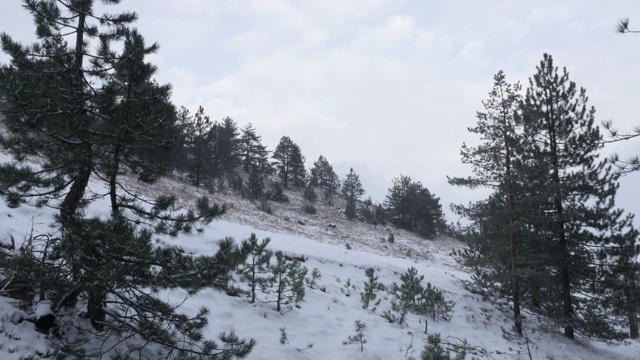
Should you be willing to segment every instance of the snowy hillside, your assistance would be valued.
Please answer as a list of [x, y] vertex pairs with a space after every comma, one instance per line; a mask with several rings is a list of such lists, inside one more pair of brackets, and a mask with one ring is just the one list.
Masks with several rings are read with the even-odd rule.
[[[181, 311], [194, 315], [202, 305], [211, 309], [206, 337], [215, 338], [222, 331], [233, 329], [241, 338], [253, 338], [258, 342], [248, 359], [392, 359], [419, 358], [425, 343], [425, 317], [410, 313], [405, 327], [390, 323], [380, 315], [390, 307], [390, 295], [381, 292], [382, 302], [375, 311], [363, 309], [359, 298], [365, 281], [365, 268], [374, 267], [381, 283], [388, 285], [400, 282], [400, 275], [413, 266], [424, 277], [423, 286], [428, 282], [442, 290], [447, 298], [455, 302], [449, 321], [428, 321], [428, 333], [439, 333], [447, 343], [458, 344], [465, 338], [473, 349], [466, 359], [638, 359], [640, 355], [640, 341], [610, 344], [585, 340], [571, 341], [563, 337], [558, 329], [543, 319], [526, 312], [524, 323], [529, 342], [512, 334], [509, 303], [493, 304], [466, 290], [461, 282], [469, 279], [469, 275], [451, 256], [452, 251], [464, 246], [451, 239], [424, 240], [390, 227], [375, 226], [344, 220], [339, 212], [340, 204], [333, 206], [319, 205], [316, 216], [303, 213], [300, 194], [289, 191], [290, 205], [274, 204], [272, 215], [259, 211], [255, 204], [228, 193], [210, 194], [213, 201], [228, 204], [228, 213], [207, 226], [204, 233], [172, 238], [163, 237], [161, 242], [182, 246], [186, 252], [196, 254], [211, 254], [216, 250], [218, 240], [230, 236], [239, 241], [256, 232], [259, 239], [271, 238], [270, 249], [306, 259], [302, 264], [310, 271], [316, 267], [322, 275], [314, 289], [307, 288], [304, 300], [297, 306], [279, 313], [271, 302], [250, 304], [247, 297], [233, 297], [214, 290], [204, 290], [191, 297], [180, 291], [165, 291], [161, 296], [180, 306]], [[0, 359], [19, 359], [25, 356], [47, 353], [48, 336], [35, 331], [33, 323], [18, 319], [33, 317], [34, 308], [20, 309], [12, 299], [0, 298]], [[29, 234], [51, 231], [50, 225], [55, 210], [25, 206], [10, 210], [2, 201], [0, 205], [0, 238], [7, 243], [12, 236], [19, 247]], [[168, 190], [180, 193], [186, 204], [200, 193], [206, 193], [179, 182], [164, 179], [152, 187], [138, 188], [148, 194]], [[354, 321], [366, 323], [364, 351], [357, 345], [342, 344], [355, 334]], [[108, 213], [107, 200], [99, 200], [88, 211], [97, 214]], [[153, 359], [153, 348], [149, 347], [142, 355]], [[287, 333], [287, 341], [281, 345], [281, 328]], [[385, 241], [390, 233], [394, 233], [395, 243]], [[346, 288], [347, 281], [355, 286], [355, 290]], [[70, 324], [64, 324], [68, 330], [74, 327]], [[247, 286], [239, 282], [235, 286]]]

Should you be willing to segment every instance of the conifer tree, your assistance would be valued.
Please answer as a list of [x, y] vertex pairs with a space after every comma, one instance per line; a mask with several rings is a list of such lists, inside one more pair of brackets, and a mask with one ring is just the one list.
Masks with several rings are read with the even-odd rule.
[[422, 293], [423, 289], [421, 282], [425, 277], [422, 275], [418, 276], [416, 268], [410, 267], [405, 273], [401, 274], [401, 279], [402, 283], [399, 285], [394, 282], [390, 288], [390, 292], [394, 297], [392, 301], [392, 309], [398, 314], [394, 317], [400, 325], [405, 324], [408, 313], [414, 309], [415, 309], [417, 297]]
[[253, 232], [250, 237], [242, 242], [242, 253], [247, 254], [248, 256], [248, 262], [243, 271], [242, 272], [243, 279], [248, 282], [250, 289], [251, 303], [255, 303], [256, 299], [256, 290], [265, 284], [269, 279], [265, 276], [260, 275], [268, 273], [268, 268], [273, 252], [266, 249], [270, 241], [270, 238], [265, 238], [259, 243], [256, 235]]
[[268, 152], [265, 146], [261, 144], [261, 136], [257, 135], [256, 130], [250, 122], [246, 127], [242, 129], [240, 140], [240, 149], [242, 169], [246, 172], [250, 172], [252, 169], [261, 174], [271, 174], [271, 166], [268, 161]]
[[365, 191], [360, 181], [359, 177], [351, 167], [350, 172], [346, 175], [345, 179], [342, 184], [342, 194], [346, 199], [351, 198], [355, 199], [356, 201], [360, 199], [360, 197], [364, 195]]
[[215, 146], [213, 154], [213, 166], [215, 173], [219, 176], [223, 174], [230, 174], [235, 172], [241, 160], [240, 157], [240, 134], [237, 125], [233, 119], [229, 117], [225, 117], [220, 123], [216, 123], [215, 130]]
[[199, 186], [205, 181], [215, 176], [215, 171], [213, 157], [216, 141], [216, 136], [215, 125], [205, 113], [204, 108], [200, 106], [194, 115], [190, 116], [188, 110], [182, 108], [179, 114], [181, 121], [186, 124], [184, 128], [185, 144], [185, 157], [183, 166], [191, 176], [192, 181], [194, 185]]
[[342, 185], [342, 194], [346, 200], [345, 215], [350, 221], [356, 218], [356, 204], [359, 199], [365, 192], [359, 179], [359, 177], [354, 171], [351, 167], [349, 174], [347, 174], [344, 181]]
[[303, 157], [299, 146], [292, 141], [288, 136], [283, 136], [272, 155], [274, 160], [273, 164], [277, 170], [282, 186], [286, 188], [291, 184], [297, 187], [303, 187], [305, 184], [306, 171], [304, 165], [305, 158]]
[[424, 237], [434, 237], [442, 227], [444, 223], [442, 209], [438, 198], [433, 195], [419, 182], [413, 182], [410, 177], [401, 175], [400, 177], [393, 180], [393, 186], [389, 190], [385, 202], [387, 215], [392, 219], [396, 226], [415, 232]]
[[633, 215], [628, 215], [612, 229], [612, 243], [603, 251], [607, 252], [599, 256], [600, 260], [606, 260], [606, 266], [603, 267], [605, 283], [604, 288], [611, 291], [604, 291], [612, 307], [613, 311], [616, 315], [621, 315], [626, 318], [626, 324], [629, 338], [635, 339], [639, 337], [638, 324], [640, 313], [640, 245], [639, 241], [640, 232], [632, 225]]
[[339, 180], [337, 176], [332, 167], [328, 161], [324, 156], [320, 155], [317, 161], [313, 165], [310, 171], [310, 185], [324, 189], [334, 189], [338, 188]]
[[[484, 142], [480, 145], [471, 148], [464, 143], [461, 150], [462, 162], [473, 166], [474, 177], [464, 178], [450, 178], [449, 182], [454, 185], [475, 188], [480, 186], [492, 188], [495, 192], [492, 200], [496, 206], [484, 206], [479, 203], [475, 206], [457, 207], [459, 213], [476, 219], [484, 223], [483, 240], [493, 242], [497, 241], [501, 244], [490, 245], [498, 252], [488, 252], [488, 247], [471, 249], [483, 250], [478, 255], [485, 258], [483, 266], [496, 264], [495, 259], [486, 259], [503, 253], [502, 247], [509, 248], [510, 260], [510, 270], [511, 298], [513, 302], [515, 329], [518, 334], [522, 335], [522, 328], [520, 310], [520, 286], [517, 255], [517, 216], [516, 212], [517, 184], [515, 164], [518, 160], [518, 148], [521, 144], [522, 125], [516, 113], [520, 106], [522, 100], [519, 92], [522, 86], [507, 84], [505, 74], [501, 71], [494, 76], [493, 90], [489, 93], [489, 99], [482, 102], [486, 111], [477, 113], [477, 126], [467, 129], [471, 132], [479, 135]], [[487, 226], [487, 221], [492, 218], [498, 219], [495, 226]], [[501, 272], [506, 270], [501, 262], [494, 271]], [[492, 212], [471, 214], [480, 210]], [[500, 226], [506, 217], [506, 228]]]
[[292, 304], [302, 301], [305, 295], [304, 282], [307, 271], [306, 267], [301, 266], [299, 261], [287, 257], [280, 250], [275, 253], [275, 264], [270, 265], [271, 275], [268, 281], [262, 285], [263, 292], [275, 294], [275, 298], [269, 302], [276, 302], [276, 311], [281, 312], [283, 306], [292, 306]]
[[[161, 167], [144, 154], [171, 143], [165, 136], [176, 120], [175, 111], [168, 99], [170, 87], [153, 82], [155, 67], [144, 62], [144, 56], [155, 51], [158, 45], [146, 46], [140, 34], [127, 26], [138, 17], [133, 13], [99, 15], [93, 0], [24, 0], [24, 6], [35, 18], [38, 42], [30, 46], [22, 46], [3, 33], [1, 37], [2, 48], [11, 57], [11, 63], [0, 68], [0, 95], [5, 101], [0, 109], [7, 131], [1, 138], [2, 145], [17, 159], [0, 167], [0, 183], [7, 201], [14, 206], [28, 199], [35, 199], [38, 204], [49, 203], [60, 210], [57, 222], [59, 236], [49, 237], [49, 252], [39, 254], [38, 264], [45, 275], [35, 284], [41, 297], [52, 299], [54, 312], [79, 300], [86, 302], [86, 313], [94, 328], [119, 336], [141, 339], [142, 343], [157, 342], [169, 351], [219, 358], [225, 356], [245, 356], [255, 343], [238, 339], [234, 334], [223, 334], [220, 340], [233, 349], [227, 351], [202, 337], [207, 311], [203, 308], [194, 319], [178, 313], [175, 308], [156, 297], [151, 290], [181, 287], [192, 293], [204, 287], [224, 286], [228, 271], [235, 266], [228, 260], [237, 258], [228, 254], [238, 250], [226, 244], [212, 257], [187, 257], [180, 248], [154, 247], [153, 232], [171, 235], [193, 231], [199, 221], [208, 222], [221, 213], [221, 209], [202, 198], [188, 211], [175, 210], [175, 196], [163, 195], [152, 201], [132, 192], [119, 177], [126, 170], [144, 181], [154, 181]], [[112, 214], [109, 219], [85, 219], [80, 209], [93, 200], [93, 196], [110, 198]], [[106, 185], [106, 190], [89, 197], [85, 192], [91, 175]], [[38, 156], [44, 162], [37, 166], [24, 162], [27, 155]], [[117, 41], [122, 49], [119, 53], [110, 48]], [[117, 0], [103, 0], [106, 5], [118, 4]], [[91, 51], [91, 39], [98, 45], [95, 51]], [[8, 254], [4, 259], [12, 260], [14, 254]]]
[[596, 258], [595, 247], [604, 246], [612, 240], [602, 232], [615, 226], [621, 211], [614, 211], [614, 197], [618, 186], [617, 181], [619, 175], [612, 172], [606, 161], [598, 161], [598, 152], [602, 145], [602, 137], [595, 123], [595, 109], [587, 106], [586, 91], [570, 81], [566, 69], [559, 71], [550, 55], [544, 54], [536, 73], [530, 80], [522, 108], [522, 118], [525, 138], [529, 141], [522, 154], [525, 167], [527, 201], [536, 205], [538, 211], [532, 212], [526, 219], [539, 235], [538, 241], [551, 249], [550, 260], [556, 275], [548, 279], [548, 285], [555, 289], [546, 300], [552, 310], [550, 314], [562, 324], [565, 336], [574, 339], [576, 327], [585, 333], [603, 337], [615, 335], [614, 331], [608, 327], [601, 314], [605, 311], [602, 297], [592, 296], [587, 303], [583, 293], [591, 293], [589, 285], [600, 281], [596, 268]]

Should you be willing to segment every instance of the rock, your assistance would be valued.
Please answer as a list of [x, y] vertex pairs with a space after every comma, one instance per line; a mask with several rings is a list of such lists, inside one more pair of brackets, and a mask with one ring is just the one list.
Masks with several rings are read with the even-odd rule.
[[335, 229], [337, 226], [336, 224], [330, 223], [329, 222], [328, 227]]
[[298, 222], [299, 224], [304, 226], [305, 224], [306, 226], [305, 222], [304, 222], [300, 220], [298, 220]]

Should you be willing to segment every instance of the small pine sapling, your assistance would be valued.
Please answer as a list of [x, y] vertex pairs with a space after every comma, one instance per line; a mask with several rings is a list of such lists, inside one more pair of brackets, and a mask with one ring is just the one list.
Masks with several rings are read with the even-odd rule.
[[466, 340], [455, 357], [451, 357], [449, 353], [442, 345], [442, 341], [439, 334], [435, 334], [433, 335], [429, 335], [424, 349], [421, 354], [421, 360], [464, 360], [466, 356]]
[[449, 321], [449, 314], [455, 304], [453, 301], [446, 300], [442, 291], [434, 287], [429, 282], [418, 297], [415, 312], [421, 314], [430, 316], [433, 321], [435, 321], [440, 318]]
[[418, 276], [417, 271], [414, 267], [410, 267], [405, 273], [401, 275], [401, 285], [393, 284], [390, 291], [394, 298], [392, 301], [392, 309], [396, 314], [395, 318], [400, 325], [403, 325], [406, 321], [406, 315], [416, 307], [416, 298], [422, 293], [423, 289], [420, 282], [423, 280], [424, 276]]
[[357, 320], [354, 322], [356, 334], [350, 335], [346, 341], [343, 341], [343, 345], [359, 345], [360, 351], [364, 351], [367, 349], [363, 346], [367, 343], [367, 339], [365, 338], [364, 331], [367, 325], [359, 320]]
[[289, 344], [288, 335], [284, 326], [283, 328], [279, 328], [280, 332], [280, 337], [279, 341], [281, 345]]
[[321, 279], [321, 274], [318, 268], [314, 268], [311, 272], [311, 275], [305, 278], [305, 281], [308, 287], [308, 288], [313, 290], [318, 285], [317, 281]]
[[350, 297], [352, 293], [353, 292], [357, 290], [355, 284], [352, 284], [350, 279], [348, 278], [346, 282], [341, 289], [341, 292], [348, 297]]
[[262, 291], [268, 294], [275, 293], [275, 300], [267, 302], [276, 302], [276, 311], [281, 312], [283, 305], [290, 307], [293, 303], [297, 303], [303, 300], [305, 294], [304, 281], [307, 271], [306, 267], [301, 266], [299, 261], [294, 259], [288, 260], [286, 256], [280, 251], [275, 253], [276, 263], [269, 266], [272, 276], [262, 286]]
[[388, 242], [393, 244], [395, 242], [395, 238], [393, 234], [394, 233], [390, 233], [388, 236], [387, 240]]
[[[385, 287], [382, 283], [378, 282], [378, 278], [375, 274], [375, 268], [369, 268], [364, 271], [368, 279], [364, 284], [364, 290], [361, 294], [361, 302], [364, 309], [368, 309], [370, 304], [376, 300], [378, 291], [384, 291]], [[374, 306], [378, 306], [380, 302], [380, 299], [374, 303]]]
[[[290, 345], [288, 338], [288, 335], [284, 326], [283, 328], [279, 328], [280, 332], [280, 338], [279, 340], [280, 344], [285, 345]], [[306, 346], [301, 348], [296, 348], [297, 351], [300, 352], [313, 348], [314, 344], [312, 342], [308, 342]]]
[[242, 272], [242, 279], [247, 281], [250, 289], [251, 303], [255, 303], [256, 299], [256, 289], [264, 284], [269, 279], [260, 275], [268, 272], [269, 263], [272, 256], [272, 251], [265, 249], [271, 240], [268, 238], [264, 238], [259, 244], [256, 234], [252, 233], [250, 237], [242, 242], [241, 248], [241, 252], [247, 256], [247, 263]]

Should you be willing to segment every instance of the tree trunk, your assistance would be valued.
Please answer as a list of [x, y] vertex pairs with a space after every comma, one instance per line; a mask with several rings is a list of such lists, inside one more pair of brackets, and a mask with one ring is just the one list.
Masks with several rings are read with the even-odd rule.
[[106, 316], [104, 309], [104, 305], [106, 297], [104, 286], [98, 285], [93, 287], [89, 292], [88, 304], [87, 309], [87, 316], [90, 320], [92, 325], [96, 330], [101, 331], [104, 329], [104, 324]]
[[91, 173], [91, 167], [88, 165], [84, 165], [79, 169], [71, 186], [60, 207], [60, 214], [61, 222], [64, 228], [68, 228], [72, 226], [74, 222], [75, 214], [78, 209], [85, 192], [85, 190], [88, 184]]
[[629, 334], [630, 338], [634, 339], [638, 339], [639, 337], [638, 319], [638, 315], [636, 310], [630, 308], [627, 313], [628, 320], [629, 324]]

